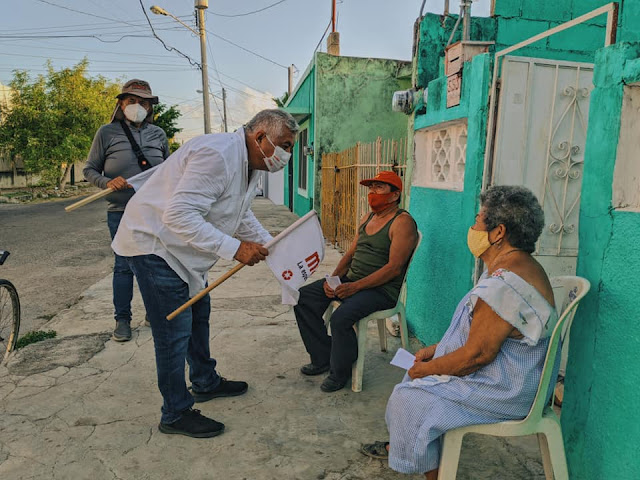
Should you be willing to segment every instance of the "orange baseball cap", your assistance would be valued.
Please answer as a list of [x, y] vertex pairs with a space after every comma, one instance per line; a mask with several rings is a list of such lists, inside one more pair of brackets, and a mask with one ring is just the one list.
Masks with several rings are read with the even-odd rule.
[[403, 191], [403, 185], [402, 180], [395, 172], [391, 171], [380, 171], [375, 177], [368, 179], [361, 180], [360, 183], [361, 185], [368, 186], [374, 182], [380, 182], [388, 184], [396, 187], [399, 191]]

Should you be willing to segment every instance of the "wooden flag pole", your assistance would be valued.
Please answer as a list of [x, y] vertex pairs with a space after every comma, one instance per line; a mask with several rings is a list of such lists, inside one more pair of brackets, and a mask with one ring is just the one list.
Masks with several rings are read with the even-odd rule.
[[[240, 263], [220, 277], [212, 284], [192, 298], [187, 302], [167, 316], [167, 320], [171, 320], [202, 298], [212, 290], [218, 286], [240, 270], [245, 264]], [[263, 246], [268, 249], [291, 232], [293, 230], [310, 218], [316, 215], [316, 212], [312, 210], [302, 217], [297, 220], [292, 224]]]
[[66, 207], [65, 206], [65, 211], [69, 212], [108, 195], [114, 191], [111, 187], [101, 191], [83, 199]]
[[167, 316], [167, 320], [171, 320], [208, 294], [212, 290], [221, 284], [236, 273], [246, 265], [244, 264], [240, 263], [220, 277], [213, 283], [199, 293]]

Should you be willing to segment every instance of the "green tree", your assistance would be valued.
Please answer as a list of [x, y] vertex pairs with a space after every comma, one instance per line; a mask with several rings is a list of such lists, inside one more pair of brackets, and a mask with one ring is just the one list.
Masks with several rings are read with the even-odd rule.
[[182, 114], [177, 108], [177, 104], [170, 107], [161, 103], [154, 106], [154, 124], [158, 126], [164, 130], [169, 142], [170, 151], [171, 153], [181, 146], [178, 142], [174, 141], [174, 135], [182, 131], [182, 128], [177, 128], [177, 121]]
[[88, 61], [85, 59], [75, 66], [55, 71], [51, 63], [47, 62], [47, 73], [32, 80], [27, 72], [22, 70], [15, 71], [10, 86], [12, 90], [10, 104], [0, 108], [1, 117], [4, 121], [0, 125], [0, 148], [6, 148], [12, 157], [20, 155], [27, 171], [40, 174], [45, 182], [64, 188], [69, 170], [73, 164], [86, 158], [95, 133], [99, 127], [109, 121], [120, 86], [100, 76], [92, 78], [87, 75]]

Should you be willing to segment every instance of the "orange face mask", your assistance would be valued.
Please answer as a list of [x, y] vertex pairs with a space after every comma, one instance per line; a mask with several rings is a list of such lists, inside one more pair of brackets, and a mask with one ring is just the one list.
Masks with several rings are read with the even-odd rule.
[[382, 211], [389, 207], [393, 203], [395, 203], [395, 201], [391, 199], [395, 192], [392, 192], [384, 194], [380, 194], [372, 192], [369, 192], [368, 197], [368, 202], [371, 209], [375, 213]]

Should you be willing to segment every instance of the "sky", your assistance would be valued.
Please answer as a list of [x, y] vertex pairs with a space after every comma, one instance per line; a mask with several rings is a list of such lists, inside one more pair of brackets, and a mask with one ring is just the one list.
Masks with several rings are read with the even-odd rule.
[[[171, 13], [196, 30], [193, 0], [0, 0], [3, 13], [0, 17], [0, 83], [8, 85], [16, 69], [27, 70], [33, 77], [45, 73], [47, 60], [57, 69], [74, 65], [86, 57], [89, 62], [89, 74], [123, 82], [131, 78], [146, 79], [163, 104], [176, 105], [182, 114], [178, 125], [184, 130], [175, 137], [181, 142], [203, 133], [203, 120], [201, 72], [192, 62], [200, 63], [200, 44], [197, 36], [172, 18], [153, 14], [149, 7], [156, 5]], [[214, 132], [222, 129], [222, 87], [227, 91], [228, 126], [230, 131], [246, 122], [260, 109], [275, 107], [271, 97], [280, 96], [287, 90], [287, 66], [295, 65], [294, 86], [300, 80], [316, 49], [326, 52], [326, 31], [331, 19], [331, 0], [209, 0], [209, 7], [205, 12], [208, 49], [209, 88], [215, 100], [211, 102], [211, 124]], [[340, 33], [340, 55], [410, 60], [413, 24], [419, 13], [422, 0], [337, 0], [337, 29]], [[473, 3], [473, 16], [488, 16], [490, 0], [480, 0]], [[426, 0], [425, 12], [443, 13], [443, 0]], [[450, 12], [458, 12], [459, 0], [451, 0]], [[156, 34], [162, 41], [155, 37], [145, 15], [145, 10]]]

